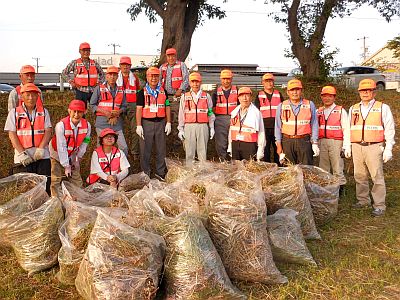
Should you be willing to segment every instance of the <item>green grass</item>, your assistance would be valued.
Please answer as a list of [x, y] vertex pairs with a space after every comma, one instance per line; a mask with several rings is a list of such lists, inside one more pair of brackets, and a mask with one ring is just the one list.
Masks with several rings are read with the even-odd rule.
[[[355, 202], [355, 185], [351, 175], [352, 169], [351, 162], [345, 162], [349, 171], [345, 197], [340, 200], [338, 215], [332, 222], [319, 228], [323, 240], [307, 243], [319, 267], [308, 267], [285, 264], [278, 264], [278, 268], [289, 278], [288, 285], [271, 286], [241, 282], [236, 283], [239, 288], [247, 293], [251, 299], [332, 299], [400, 299], [400, 205], [398, 200], [400, 171], [400, 163], [397, 145], [394, 150], [394, 159], [385, 168], [387, 188], [387, 214], [380, 218], [371, 218], [371, 209], [351, 210], [351, 204]], [[57, 268], [28, 277], [26, 272], [20, 268], [11, 249], [0, 248], [0, 299], [80, 299], [74, 288], [60, 285], [55, 277]], [[56, 93], [45, 98], [50, 102], [47, 106], [52, 115], [53, 124], [65, 115], [66, 106], [72, 95]], [[0, 146], [0, 177], [6, 176], [12, 164], [12, 151], [6, 134], [0, 132], [0, 137], [3, 141]], [[393, 92], [383, 92], [378, 95], [377, 99], [383, 99], [390, 105], [398, 128], [400, 117], [400, 94]], [[357, 101], [356, 92], [339, 89], [339, 98], [347, 100], [338, 102], [348, 108], [349, 104]], [[183, 153], [178, 143], [174, 147], [170, 136], [169, 141], [169, 156], [182, 157]], [[3, 128], [6, 114], [6, 99], [1, 95], [0, 124]], [[316, 87], [306, 91], [306, 96], [315, 100], [320, 90]], [[85, 175], [88, 171], [89, 154], [83, 165]], [[214, 150], [210, 144], [209, 154], [212, 159]], [[93, 139], [90, 150], [94, 147]], [[88, 114], [89, 120], [93, 117]], [[131, 133], [128, 132], [128, 140]], [[315, 101], [318, 107], [319, 102]]]

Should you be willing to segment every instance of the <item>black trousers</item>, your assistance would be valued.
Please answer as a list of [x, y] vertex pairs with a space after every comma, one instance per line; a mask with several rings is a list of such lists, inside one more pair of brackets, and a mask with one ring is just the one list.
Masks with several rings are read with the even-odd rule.
[[273, 155], [273, 162], [277, 163], [279, 166], [279, 156], [277, 153], [277, 148], [275, 142], [274, 128], [265, 128], [265, 131], [266, 145], [264, 149], [264, 161], [267, 162], [271, 162], [271, 147], [272, 145]]
[[283, 152], [285, 153], [288, 160], [294, 164], [313, 165], [313, 155], [312, 146], [310, 140], [310, 136], [305, 136], [307, 137], [297, 139], [287, 138], [283, 136], [282, 141]]
[[251, 160], [255, 160], [256, 158], [257, 151], [258, 147], [257, 143], [252, 143], [240, 141], [232, 141], [232, 159], [235, 160], [244, 160], [242, 159]]
[[41, 160], [35, 161], [32, 163], [25, 167], [22, 165], [18, 165], [14, 166], [12, 170], [12, 174], [21, 173], [21, 172], [34, 173], [40, 175], [45, 175], [47, 178], [46, 187], [46, 191], [50, 196], [51, 194], [50, 190], [51, 176], [51, 166], [50, 159], [43, 159]]
[[88, 92], [88, 93], [80, 91], [81, 90], [76, 89], [75, 92], [75, 98], [78, 100], [82, 100], [85, 104], [85, 108], [87, 108], [87, 105], [90, 101], [91, 95], [92, 97], [92, 92]]

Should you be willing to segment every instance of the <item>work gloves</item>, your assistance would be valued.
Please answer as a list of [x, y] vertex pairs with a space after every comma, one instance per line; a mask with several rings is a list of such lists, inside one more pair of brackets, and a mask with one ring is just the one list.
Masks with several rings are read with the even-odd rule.
[[313, 155], [314, 157], [318, 157], [320, 153], [320, 150], [318, 144], [312, 144], [312, 150], [314, 154]]
[[167, 122], [165, 126], [165, 132], [167, 136], [171, 133], [171, 123], [169, 122]]
[[346, 158], [350, 158], [352, 153], [351, 148], [351, 146], [348, 146], [343, 149], [343, 150], [345, 157]]
[[136, 132], [139, 136], [140, 137], [143, 139], [144, 139], [143, 127], [140, 125], [139, 124], [136, 128]]
[[22, 151], [24, 152], [19, 153], [17, 157], [18, 157], [18, 159], [22, 165], [26, 167], [27, 166], [33, 162], [34, 161], [26, 151]]
[[229, 156], [230, 157], [232, 157], [232, 145], [230, 141], [228, 144], [227, 153]]
[[66, 177], [68, 178], [72, 176], [72, 169], [70, 165], [69, 165], [65, 167], [64, 168], [64, 172]]
[[258, 148], [256, 156], [257, 161], [260, 161], [264, 156], [264, 147], [262, 147], [258, 146]]
[[385, 148], [383, 152], [383, 162], [386, 163], [390, 160], [391, 160], [393, 156], [392, 155], [392, 150], [387, 148]]
[[44, 158], [44, 154], [45, 152], [44, 148], [36, 148], [33, 159], [36, 161], [40, 160]]
[[185, 139], [184, 132], [185, 131], [179, 131], [178, 136], [178, 138], [182, 141]]
[[282, 151], [279, 155], [279, 161], [282, 165], [285, 159], [285, 155]]
[[210, 128], [210, 140], [213, 139], [213, 138], [215, 134], [215, 129], [214, 128]]

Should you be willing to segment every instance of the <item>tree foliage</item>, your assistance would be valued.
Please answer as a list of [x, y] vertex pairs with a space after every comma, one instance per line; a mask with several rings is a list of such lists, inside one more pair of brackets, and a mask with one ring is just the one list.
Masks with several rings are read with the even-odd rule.
[[400, 36], [398, 36], [393, 39], [394, 40], [390, 40], [387, 44], [388, 49], [393, 50], [394, 50], [394, 54], [393, 57], [395, 58], [399, 58], [400, 60]]

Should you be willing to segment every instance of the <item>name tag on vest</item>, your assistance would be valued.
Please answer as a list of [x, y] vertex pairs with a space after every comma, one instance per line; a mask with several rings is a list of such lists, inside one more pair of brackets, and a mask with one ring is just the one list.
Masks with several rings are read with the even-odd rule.
[[155, 113], [159, 112], [158, 111], [158, 106], [155, 104], [151, 104], [150, 107], [150, 112]]
[[238, 134], [237, 133], [236, 138], [238, 141], [243, 141], [244, 139], [244, 135]]

